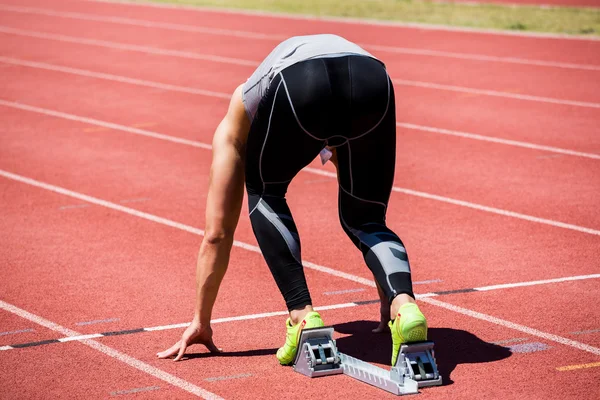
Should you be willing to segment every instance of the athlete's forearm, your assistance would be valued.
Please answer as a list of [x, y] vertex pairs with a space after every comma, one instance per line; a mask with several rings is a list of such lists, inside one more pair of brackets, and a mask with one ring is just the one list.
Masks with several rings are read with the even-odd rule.
[[216, 240], [209, 238], [204, 238], [199, 252], [196, 271], [196, 296], [195, 319], [202, 325], [206, 325], [210, 324], [212, 312], [219, 288], [228, 266], [233, 239], [233, 234]]

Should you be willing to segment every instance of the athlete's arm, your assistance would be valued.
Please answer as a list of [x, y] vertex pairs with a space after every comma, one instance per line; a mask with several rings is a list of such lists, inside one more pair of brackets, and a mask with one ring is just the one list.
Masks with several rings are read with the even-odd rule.
[[250, 126], [242, 101], [242, 85], [234, 92], [226, 115], [217, 128], [213, 138], [213, 154], [206, 208], [206, 218], [205, 235], [199, 251], [196, 273], [196, 301], [193, 321], [183, 334], [181, 340], [167, 350], [157, 354], [161, 359], [177, 354], [175, 361], [181, 359], [188, 345], [202, 343], [212, 352], [220, 350], [213, 344], [210, 323], [212, 311], [220, 285], [227, 269], [235, 231], [240, 215], [244, 193], [244, 163], [246, 142]]
[[233, 94], [227, 114], [218, 127], [213, 138], [213, 154], [206, 207], [206, 217], [205, 236], [200, 248], [197, 267], [197, 292], [195, 317], [201, 324], [208, 325], [210, 321], [212, 310], [219, 286], [227, 268], [235, 231], [240, 215], [244, 193], [244, 164], [246, 141], [250, 124], [243, 105], [240, 85]]

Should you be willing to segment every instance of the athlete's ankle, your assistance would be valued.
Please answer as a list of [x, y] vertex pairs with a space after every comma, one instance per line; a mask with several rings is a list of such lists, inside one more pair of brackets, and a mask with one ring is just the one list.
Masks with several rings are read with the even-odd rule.
[[302, 321], [306, 316], [310, 312], [314, 311], [312, 305], [307, 305], [300, 309], [298, 309], [290, 310], [290, 321], [292, 325], [296, 325]]
[[403, 305], [408, 303], [412, 303], [416, 304], [416, 302], [414, 298], [407, 294], [400, 294], [394, 298], [390, 306], [390, 319], [393, 320], [396, 318], [400, 309]]

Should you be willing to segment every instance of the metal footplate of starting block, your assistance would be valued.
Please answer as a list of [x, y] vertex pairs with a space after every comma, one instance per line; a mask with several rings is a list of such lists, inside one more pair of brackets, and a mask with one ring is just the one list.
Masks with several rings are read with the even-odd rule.
[[309, 377], [316, 377], [340, 374], [346, 375], [397, 395], [414, 394], [418, 393], [418, 388], [441, 385], [442, 381], [438, 371], [433, 352], [433, 342], [423, 342], [406, 344], [402, 345], [400, 351], [396, 365], [390, 371], [376, 366], [342, 353], [338, 352], [333, 335], [334, 327], [323, 327], [322, 328], [306, 329], [302, 331], [299, 341], [299, 348], [294, 363], [294, 370]]
[[402, 344], [400, 350], [396, 364], [391, 370], [390, 373], [393, 379], [397, 380], [403, 377], [408, 377], [417, 382], [419, 388], [424, 387], [437, 386], [442, 384], [442, 379], [437, 368], [433, 349], [434, 343], [430, 341], [418, 342], [406, 344]]
[[315, 377], [339, 374], [343, 373], [340, 357], [333, 337], [334, 327], [323, 327], [321, 328], [306, 329], [302, 330], [299, 342], [299, 346], [294, 363], [294, 370], [309, 377]]

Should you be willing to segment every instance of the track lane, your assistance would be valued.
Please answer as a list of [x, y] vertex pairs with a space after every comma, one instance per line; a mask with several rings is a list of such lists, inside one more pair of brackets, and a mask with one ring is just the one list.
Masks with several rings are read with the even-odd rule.
[[[150, 349], [148, 344], [150, 343], [157, 344], [156, 340], [150, 342], [147, 338], [147, 336], [141, 337], [137, 338], [132, 337], [130, 338], [123, 337], [118, 339], [114, 339], [108, 338], [106, 342], [115, 347], [120, 343], [122, 339], [126, 340], [129, 344], [123, 347], [117, 347], [121, 350], [131, 354], [138, 355], [134, 352], [144, 352], [144, 356], [137, 356], [140, 358], [148, 362], [157, 363], [152, 365], [158, 365], [158, 361], [154, 360], [154, 362], [149, 354]], [[246, 387], [251, 387], [251, 389], [246, 389], [249, 390], [255, 389], [261, 393], [260, 390], [264, 390], [265, 384], [264, 386], [265, 381], [270, 382], [276, 381], [280, 383], [275, 383], [269, 386], [270, 391], [276, 392], [285, 386], [284, 384], [285, 379], [283, 379], [278, 371], [273, 373], [277, 375], [264, 377], [266, 376], [259, 375], [260, 369], [259, 372], [255, 372], [255, 375], [261, 377], [260, 383], [255, 386], [250, 385], [246, 384]], [[260, 368], [262, 365], [262, 370], [275, 371], [271, 367], [273, 363], [272, 354], [273, 349], [270, 353], [264, 355], [264, 361], [259, 361], [255, 358], [249, 357], [249, 353], [241, 351], [243, 352], [241, 354], [237, 354], [239, 357], [244, 359], [255, 368]], [[218, 370], [225, 371], [226, 375], [231, 375], [230, 371], [231, 371], [230, 367], [226, 367], [223, 370], [223, 366], [224, 365], [220, 364], [221, 366], [213, 364], [209, 364], [209, 360], [213, 360], [216, 362], [222, 362], [219, 358], [212, 359], [204, 359], [201, 364], [201, 368], [210, 368], [211, 373], [213, 374], [208, 377], [214, 377], [214, 373], [212, 371]], [[539, 359], [527, 361], [515, 359], [514, 361], [518, 361], [520, 362], [512, 367], [512, 369], [510, 365], [496, 363], [489, 364], [497, 368], [502, 367], [505, 372], [513, 369], [523, 365], [524, 361], [527, 364], [531, 363], [533, 365], [540, 364], [541, 360]], [[571, 359], [583, 362], [589, 360], [583, 356], [579, 354], [571, 355], [571, 352], [560, 349], [565, 353], [554, 353], [553, 356], [558, 358], [561, 357], [560, 354], [564, 354], [563, 358], [567, 357], [567, 356]], [[166, 364], [168, 362], [163, 362], [164, 368], [168, 371], [170, 370], [167, 368], [177, 368], [178, 375], [185, 377], [191, 375], [186, 375], [187, 373], [181, 368], [181, 365], [175, 365], [170, 363]], [[468, 318], [468, 325], [465, 325], [465, 330], [467, 327], [470, 331], [478, 333], [481, 332], [479, 327], [479, 323], [474, 323]], [[204, 369], [200, 371], [198, 369], [198, 365], [194, 363], [188, 367], [194, 371], [192, 372], [189, 370], [194, 377], [198, 377], [199, 375], [202, 376]], [[485, 366], [482, 371], [482, 366], [478, 365], [473, 367], [478, 371], [487, 375], [494, 376], [498, 377], [499, 375], [494, 373], [494, 371], [486, 371]], [[469, 372], [469, 370], [465, 371], [467, 375], [461, 379], [466, 379], [470, 381], [469, 390], [472, 390], [473, 387], [477, 385], [477, 383], [474, 383], [469, 377], [476, 372]], [[234, 349], [241, 347], [236, 346], [232, 346], [232, 342], [229, 342], [231, 336], [223, 335], [228, 337], [220, 343], [220, 345], [229, 346]], [[240, 336], [232, 335], [235, 337], [240, 339], [244, 342], [246, 346], [248, 342], [247, 339], [246, 331], [243, 331]], [[237, 390], [239, 382], [234, 380], [230, 381], [222, 381], [226, 383], [222, 386], [231, 385]], [[457, 322], [456, 318], [453, 318], [452, 322], [449, 322], [452, 324], [454, 331], [464, 326]], [[335, 320], [328, 313], [324, 313], [327, 320], [335, 323]], [[501, 386], [500, 384], [499, 388], [504, 388], [499, 393], [499, 395], [510, 393], [511, 392], [506, 392], [506, 386]], [[168, 343], [167, 346], [173, 340], [172, 335], [168, 337], [165, 337], [164, 342]], [[280, 338], [274, 332], [273, 338], [274, 343], [279, 343]], [[435, 318], [435, 312], [427, 308], [428, 315], [434, 314], [432, 317]], [[264, 349], [274, 348], [275, 347], [263, 346], [265, 345], [259, 347], [259, 350]], [[450, 376], [454, 379], [458, 379], [462, 376], [455, 374]], [[536, 387], [536, 392], [547, 390], [541, 387], [539, 388]], [[294, 379], [302, 378], [301, 377], [292, 374], [291, 378]], [[372, 319], [372, 310], [367, 317], [367, 319]], [[552, 379], [553, 384], [557, 384], [561, 382], [553, 379]], [[355, 389], [352, 387], [349, 388], [353, 391], [354, 394], [359, 389]], [[515, 385], [510, 388], [519, 387], [518, 382], [515, 382]], [[500, 334], [504, 330], [498, 330], [497, 338]], [[30, 199], [33, 197], [25, 195], [25, 199]], [[444, 340], [441, 335], [437, 340], [440, 341]], [[236, 391], [231, 390], [231, 394], [235, 396]], [[356, 313], [351, 314], [356, 318], [359, 315]], [[447, 314], [442, 311], [440, 315], [445, 315], [447, 318]], [[485, 380], [485, 384], [489, 384], [489, 379]], [[586, 393], [577, 393], [580, 397]], [[360, 389], [365, 390], [363, 385], [360, 385]], [[28, 230], [31, 232], [36, 231], [40, 232], [40, 230]], [[66, 224], [72, 228], [73, 228], [73, 224]], [[563, 378], [571, 382], [567, 376]], [[548, 386], [548, 383], [544, 381], [544, 386]], [[347, 317], [344, 317], [344, 322], [347, 322]], [[373, 395], [380, 395], [376, 391]], [[111, 229], [111, 233], [114, 234], [114, 229]], [[321, 221], [321, 223], [326, 223], [329, 221]], [[252, 324], [245, 324], [246, 328], [247, 327]], [[322, 388], [319, 387], [318, 390], [322, 392]], [[120, 242], [121, 248], [123, 248], [122, 242]], [[230, 366], [229, 362], [227, 362], [226, 366]], [[547, 272], [547, 265], [545, 265], [545, 269]], [[484, 325], [483, 329], [485, 329], [486, 324], [482, 324]], [[313, 201], [313, 199], [308, 199], [308, 201]], [[188, 364], [183, 364], [185, 368]], [[437, 395], [440, 391], [435, 391]], [[218, 392], [224, 394], [228, 392], [226, 392]], [[144, 230], [138, 230], [137, 231], [143, 232]], [[52, 224], [53, 226], [57, 226], [57, 224]], [[47, 172], [52, 173], [52, 171], [50, 170]], [[505, 269], [504, 274], [508, 271]], [[123, 221], [122, 217], [119, 221]], [[562, 265], [563, 269], [566, 265]], [[274, 329], [273, 331], [275, 332], [278, 330]], [[143, 358], [147, 356], [147, 360]], [[265, 354], [263, 353], [259, 352], [259, 354]], [[561, 385], [564, 387], [566, 384]], [[467, 387], [465, 385], [461, 387]], [[528, 388], [532, 388], [529, 385]], [[262, 328], [265, 329], [270, 329], [268, 328]], [[481, 384], [484, 385], [483, 381]], [[242, 347], [243, 348], [248, 348], [246, 347]], [[477, 328], [473, 327], [477, 326]], [[102, 214], [106, 215], [105, 213]]]
[[[2, 221], [3, 235], [6, 251], [2, 261], [9, 267], [3, 272], [7, 282], [1, 299], [9, 303], [20, 305], [61, 325], [72, 328], [82, 334], [117, 331], [155, 326], [191, 320], [193, 313], [195, 259], [201, 240], [199, 236], [97, 206], [60, 210], [60, 206], [73, 200], [67, 197], [2, 178], [3, 190], [13, 199], [9, 216]], [[281, 310], [286, 307], [260, 254], [236, 247], [232, 251], [232, 261], [220, 292], [219, 298], [237, 299], [233, 302], [219, 301], [214, 309], [213, 318], [219, 318]], [[311, 284], [315, 304], [323, 305], [332, 304], [331, 298], [323, 293], [350, 286], [341, 278], [321, 279], [321, 273], [306, 269], [307, 278]], [[38, 291], [22, 290], [32, 273], [44, 286], [44, 298], [40, 299]], [[377, 298], [375, 289], [354, 294], [353, 300], [364, 300]], [[103, 324], [78, 325], [81, 321], [116, 319]], [[2, 345], [23, 342], [18, 340], [2, 338]], [[31, 247], [23, 249], [22, 243], [31, 243]], [[36, 247], [32, 243], [44, 243]], [[343, 300], [342, 296], [333, 303]]]
[[[441, 60], [437, 58], [370, 50], [385, 61], [393, 78], [450, 85], [470, 87], [474, 89], [495, 90], [575, 101], [600, 102], [600, 84], [581, 85], [583, 81], [595, 82], [600, 74], [600, 70], [592, 71], [542, 67], [455, 59]], [[35, 25], [35, 31], [66, 35], [83, 39], [92, 39], [162, 48], [168, 48], [197, 53], [253, 61], [257, 64], [266, 56], [279, 41], [257, 41], [240, 37], [227, 37], [143, 27], [32, 14], [24, 14], [5, 11], [0, 8], [0, 19], [2, 26], [28, 30]], [[248, 66], [246, 73], [252, 73], [252, 66]]]
[[[583, 395], [584, 397], [585, 393], [582, 393], [578, 395], [582, 396]], [[506, 394], [506, 392], [499, 392], [502, 394]], [[537, 365], [537, 363], [533, 364], [535, 363], [530, 364], [533, 366], [533, 365]], [[544, 390], [541, 388], [537, 389], [540, 390]], [[521, 366], [524, 364], [520, 364]], [[528, 387], [531, 388], [531, 387], [532, 386]], [[546, 383], [545, 381], [544, 383]], [[168, 343], [168, 340], [167, 341]], [[537, 390], [536, 391], [537, 393]]]
[[[63, 73], [73, 76], [80, 76], [114, 82], [125, 83], [131, 85], [180, 93], [192, 94], [222, 100], [228, 100], [230, 96], [229, 92], [218, 92], [190, 86], [185, 86], [148, 80], [78, 68], [74, 68], [62, 65], [0, 56], [1, 68], [9, 68], [13, 66], [30, 68]], [[600, 154], [590, 153], [552, 146], [517, 140], [506, 139], [501, 137], [481, 135], [476, 133], [457, 130], [452, 130], [403, 122], [397, 122], [397, 127], [404, 128], [421, 133], [424, 132], [500, 144], [550, 152], [561, 155], [565, 155], [595, 159], [600, 159]], [[519, 99], [519, 94], [514, 96]]]
[[[144, 19], [172, 23], [196, 24], [201, 21], [200, 25], [218, 29], [227, 29], [256, 32], [256, 27], [260, 27], [260, 33], [287, 36], [298, 34], [320, 33], [324, 31], [335, 31], [356, 42], [390, 46], [460, 52], [476, 54], [515, 57], [553, 61], [600, 64], [598, 48], [600, 42], [590, 40], [525, 37], [490, 33], [464, 32], [423, 27], [407, 27], [379, 24], [317, 20], [281, 16], [255, 15], [242, 12], [155, 6], [94, 2], [54, 1], [51, 9], [76, 12], [86, 12], [102, 15]], [[37, 0], [24, 2], [17, 0], [3, 0], [2, 3], [23, 6], [47, 7], [47, 3]]]
[[[281, 376], [279, 370], [276, 375], [272, 375], [272, 365], [274, 361], [272, 357], [272, 352], [277, 345], [280, 339], [276, 328], [272, 324], [273, 321], [266, 321], [263, 323], [256, 321], [260, 326], [255, 330], [255, 322], [245, 323], [245, 331], [236, 331], [241, 334], [237, 334], [229, 328], [220, 326], [216, 327], [216, 334], [220, 334], [221, 340], [220, 345], [233, 350], [235, 363], [236, 367], [240, 368], [240, 372], [247, 374], [249, 370], [255, 378], [261, 380], [255, 385], [249, 384], [245, 381], [246, 389], [252, 391], [256, 389], [260, 394], [262, 388], [266, 387], [265, 381], [270, 382], [277, 380], [278, 384], [273, 384], [268, 386], [270, 392], [276, 392], [285, 386], [288, 378], [291, 380], [298, 379], [299, 375], [291, 374]], [[173, 340], [172, 336], [160, 335], [164, 339], [156, 340], [157, 336], [152, 335], [153, 340], [149, 340], [149, 334], [141, 334], [141, 336], [112, 338], [104, 338], [103, 340], [112, 347], [116, 347], [123, 351], [156, 366], [160, 365], [166, 370], [188, 379], [192, 378], [196, 379], [207, 375], [206, 371], [210, 371], [209, 377], [220, 376], [216, 371], [223, 371], [227, 376], [231, 376], [231, 364], [229, 357], [226, 360], [227, 367], [223, 367], [223, 362], [221, 357], [205, 359], [198, 365], [191, 363], [174, 364], [163, 361], [161, 365], [158, 361], [154, 360], [148, 355], [152, 350], [152, 346], [160, 344], [164, 341], [168, 344]], [[480, 336], [482, 332], [497, 332], [493, 335], [483, 335], [491, 337], [495, 340], [505, 337], [502, 333], [504, 331], [495, 327], [469, 321], [468, 326], [456, 321], [463, 317], [453, 317], [451, 323], [453, 328], [450, 332], [444, 334], [452, 337], [458, 335], [465, 341], [465, 336], [457, 331], [463, 327], [471, 332], [468, 342], [470, 347], [475, 343], [481, 347], [482, 343], [474, 342], [473, 333]], [[263, 334], [256, 344], [258, 352], [254, 354], [251, 352], [254, 347], [250, 347], [250, 352], [247, 351], [249, 343], [247, 339], [248, 332], [253, 330], [270, 333]], [[339, 312], [323, 312], [324, 316], [329, 323], [337, 323], [335, 321], [348, 322], [348, 316]], [[432, 320], [445, 320], [449, 316], [441, 310], [430, 309], [426, 304], [424, 308]], [[368, 315], [358, 310], [352, 313], [353, 318], [357, 319], [364, 318], [371, 320], [373, 311], [369, 311]], [[356, 351], [356, 340], [352, 341], [348, 340], [348, 344], [355, 343], [354, 346], [345, 347], [344, 342], [346, 341], [340, 339], [340, 348], [344, 351]], [[486, 367], [478, 365], [471, 367], [482, 373], [498, 377], [494, 370], [488, 371]], [[512, 367], [509, 365], [497, 363], [493, 363], [488, 366], [499, 368], [507, 372], [518, 366]], [[454, 374], [450, 377], [455, 380], [459, 379], [464, 380], [469, 378], [474, 372], [465, 371], [467, 375], [460, 375]], [[513, 389], [519, 385], [513, 381], [515, 385], [505, 386], [499, 385], [498, 388], [502, 388], [501, 393], [507, 394], [506, 390]], [[358, 390], [365, 390], [368, 396], [372, 393], [363, 384], [356, 388], [350, 387], [355, 392]], [[437, 337], [435, 329], [432, 329], [432, 336], [436, 336], [436, 340], [441, 341], [444, 339], [442, 332], [446, 332], [442, 329], [439, 329], [440, 338]], [[238, 381], [231, 380], [232, 383], [224, 381], [224, 385], [238, 389]], [[577, 360], [585, 360], [585, 357], [579, 354], [568, 355], [570, 359]], [[265, 337], [271, 337], [276, 346], [272, 347], [264, 342]], [[471, 385], [464, 385], [463, 388], [468, 387], [470, 391], [478, 383], [471, 381]], [[236, 391], [231, 389], [226, 392], [218, 392], [222, 394], [231, 393], [235, 397]], [[377, 354], [385, 354], [386, 346], [378, 350]], [[511, 359], [519, 365], [523, 365], [524, 360]], [[345, 327], [341, 326], [336, 330], [346, 333]], [[553, 379], [552, 381], [554, 385], [561, 384], [561, 382]], [[260, 359], [248, 356], [257, 356], [264, 355]], [[464, 359], [457, 361], [457, 364], [461, 362], [469, 362]], [[530, 360], [531, 363], [540, 363], [539, 359], [536, 361]], [[123, 249], [126, 253], [129, 249], [126, 245]], [[379, 393], [371, 389], [374, 395], [380, 395]], [[322, 387], [314, 388], [317, 391], [322, 391]], [[379, 362], [384, 362], [385, 359], [379, 358]], [[333, 317], [333, 315], [339, 315], [340, 319]], [[540, 387], [536, 392], [543, 391]], [[442, 368], [452, 368], [447, 365]], [[373, 352], [368, 353], [373, 357]], [[555, 352], [552, 357], [557, 357]], [[435, 394], [440, 394], [438, 389]], [[478, 362], [472, 359], [470, 362]], [[489, 383], [489, 379], [483, 382]], [[29, 195], [24, 198], [31, 198]], [[438, 357], [441, 357], [439, 350]], [[263, 349], [267, 349], [266, 354]], [[564, 348], [559, 350], [564, 352]], [[312, 390], [314, 385], [310, 385]], [[208, 388], [214, 390], [212, 386]], [[370, 359], [369, 361], [378, 361]], [[364, 343], [364, 339], [360, 341]], [[238, 340], [242, 340], [241, 344]]]
[[[510, 139], [518, 139], [536, 143], [585, 151], [591, 151], [584, 147], [588, 142], [600, 152], [600, 143], [596, 134], [598, 118], [595, 110], [576, 107], [478, 95], [474, 93], [465, 93], [408, 86], [398, 86], [397, 93], [399, 119], [403, 122], [476, 133], [498, 137], [498, 132], [502, 132], [501, 136]], [[177, 83], [197, 82], [200, 77], [197, 60], [177, 60], [162, 56], [143, 56], [138, 53], [130, 53], [140, 57], [138, 65], [151, 61], [148, 66], [164, 63], [164, 74], [168, 75], [164, 81], [174, 81], [172, 70], [180, 71], [184, 68], [193, 72], [186, 74], [176, 74]], [[247, 77], [241, 70], [239, 74], [220, 74], [218, 69], [209, 69], [208, 78], [195, 87], [203, 89], [229, 92]], [[510, 120], [499, 119], [498, 110], [505, 109], [516, 117]], [[106, 51], [94, 52], [90, 48], [91, 54], [102, 54], [111, 61], [119, 51]], [[65, 47], [77, 54], [83, 49], [78, 45], [67, 45], [75, 47]], [[135, 77], [145, 73], [142, 67], [140, 73], [129, 72], [126, 74]], [[122, 59], [115, 62], [127, 68]], [[564, 132], [577, 132], [577, 135], [565, 135]], [[90, 60], [97, 60], [97, 56], [92, 56]], [[37, 47], [44, 47], [42, 42]], [[126, 52], [122, 57], [129, 57]], [[238, 66], [234, 69], [247, 67]]]
[[50, 339], [54, 338], [57, 335], [53, 332], [45, 329], [39, 329], [40, 327], [20, 317], [2, 310], [0, 313], [0, 324], [1, 328], [0, 337], [0, 348], [15, 343], [24, 343]]
[[[600, 226], [600, 220], [594, 218], [598, 187], [594, 176], [600, 167], [596, 161], [571, 157], [557, 157], [541, 152], [449, 137], [442, 140], [436, 135], [399, 129], [398, 159], [396, 185], [426, 192], [462, 199], [532, 215], [578, 224], [592, 228]], [[209, 146], [213, 131], [226, 106], [226, 101], [216, 103], [199, 98], [193, 102], [204, 111], [203, 103], [213, 108], [210, 118], [201, 119], [187, 110], [190, 96], [185, 94], [160, 93], [152, 89], [141, 89], [118, 83], [111, 84], [81, 77], [81, 84], [75, 87], [60, 79], [69, 78], [65, 74], [35, 70], [29, 77], [31, 91], [24, 96], [23, 84], [15, 78], [8, 88], [10, 96], [18, 98], [26, 104], [53, 107], [55, 94], [62, 96], [65, 111], [75, 111], [96, 118], [104, 118], [110, 115], [121, 115], [124, 107], [132, 110], [115, 121], [124, 125], [142, 127], [146, 130], [162, 133], [176, 132], [183, 137], [196, 138]], [[81, 132], [86, 135], [97, 130], [109, 137], [115, 137], [115, 133], [104, 127], [88, 126]], [[35, 91], [41, 89], [51, 95], [42, 100]], [[20, 117], [6, 123], [18, 129]], [[530, 187], [530, 193], [525, 197], [521, 195], [523, 186]], [[512, 167], [506, 164], [506, 159], [519, 160]], [[181, 119], [171, 120], [170, 115], [182, 115]], [[91, 90], [94, 94], [94, 98], [85, 98]], [[453, 148], [451, 153], [446, 150], [450, 142]], [[128, 133], [118, 132], [115, 139], [123, 135]], [[5, 106], [9, 118], [12, 111]], [[486, 164], [485, 172], [478, 167]], [[120, 100], [112, 101], [118, 95]], [[143, 155], [134, 155], [139, 159]]]
[[[591, 399], [589, 389], [590, 380], [593, 376], [589, 372], [584, 376], [560, 375], [554, 368], [556, 360], [571, 358], [577, 362], [589, 361], [594, 356], [555, 345], [550, 351], [527, 354], [510, 354], [506, 347], [494, 345], [489, 343], [520, 335], [518, 333], [465, 317], [449, 315], [443, 310], [424, 304], [423, 308], [432, 322], [430, 332], [432, 339], [436, 341], [436, 356], [448, 385], [431, 389], [423, 389], [419, 396], [434, 399], [456, 397], [467, 398], [483, 390], [489, 397], [506, 398], [518, 398], [525, 391], [549, 397], [559, 392], [567, 398], [578, 396], [585, 399]], [[227, 391], [227, 398], [243, 398], [242, 393], [258, 397], [284, 397], [299, 398], [314, 390], [321, 397], [334, 399], [340, 396], [368, 398], [393, 398], [383, 392], [365, 385], [355, 386], [355, 382], [342, 376], [311, 380], [309, 385], [304, 378], [290, 369], [274, 366], [273, 352], [281, 343], [281, 325], [267, 320], [258, 320], [245, 323], [245, 332], [241, 332], [233, 326], [219, 326], [215, 328], [221, 345], [232, 353], [219, 363], [218, 358], [200, 357], [178, 365], [168, 365], [163, 368], [175, 368], [183, 376], [198, 376], [198, 369], [214, 368], [213, 377], [252, 374], [252, 377], [215, 381], [206, 387], [217, 391], [217, 387]], [[376, 308], [371, 306], [365, 306], [346, 311], [342, 310], [322, 312], [323, 319], [336, 328], [338, 345], [341, 351], [381, 365], [389, 361], [389, 338], [369, 333], [375, 322], [371, 317]], [[118, 338], [106, 338], [114, 346], [120, 346], [133, 354], [139, 354], [144, 350], [136, 350], [138, 339], [133, 336]], [[170, 343], [170, 338], [160, 334], [154, 340], [163, 345]], [[304, 394], [289, 392], [289, 386], [303, 386]], [[537, 371], [535, 380], [527, 372], [515, 374], [516, 370]], [[261, 332], [252, 342], [248, 340], [248, 332]], [[222, 362], [229, 362], [230, 368], [222, 369]], [[528, 337], [528, 341], [535, 342], [536, 338]], [[335, 393], [331, 391], [331, 386], [336, 386]], [[355, 392], [345, 392], [349, 388]]]
[[[285, 35], [272, 35], [245, 31], [207, 27], [199, 25], [194, 25], [146, 20], [109, 15], [104, 16], [95, 14], [63, 11], [34, 7], [12, 6], [8, 4], [0, 4], [0, 9], [7, 12], [16, 12], [30, 14], [43, 15], [62, 18], [69, 18], [90, 21], [97, 21], [149, 28], [164, 29], [181, 32], [191, 32], [210, 35], [228, 37], [235, 37], [254, 40], [269, 41], [280, 41], [288, 37]], [[369, 50], [378, 51], [395, 54], [401, 54], [418, 55], [430, 57], [439, 57], [451, 59], [473, 60], [497, 63], [504, 63], [559, 68], [589, 70], [600, 71], [600, 66], [572, 63], [527, 59], [516, 57], [507, 57], [479, 54], [444, 51], [393, 46], [384, 46], [366, 43], [358, 43]]]
[[[528, 280], [563, 276], [566, 267], [573, 276], [594, 272], [595, 250], [598, 244], [597, 237], [560, 229], [408, 196], [393, 196], [388, 217], [391, 226], [397, 230], [407, 245], [415, 268], [415, 280], [441, 279], [440, 290], [458, 289], [506, 282], [506, 275], [514, 280]], [[27, 132], [19, 132], [25, 142], [6, 143], [5, 148], [17, 150], [27, 142], [27, 151], [10, 151], [11, 157], [3, 157], [2, 167], [26, 175], [36, 170], [34, 178], [58, 184], [117, 203], [124, 199], [150, 198], [134, 205], [140, 210], [200, 227], [204, 225], [202, 206], [209, 164], [208, 153], [174, 144], [151, 141], [128, 135], [108, 135], [104, 132], [92, 132], [81, 136], [82, 125], [69, 122], [42, 119], [39, 123], [56, 132], [53, 152], [49, 154], [47, 142], [38, 140], [40, 147], [29, 146], [37, 140], [30, 139]], [[337, 190], [333, 179], [302, 173], [291, 186], [289, 199], [291, 207], [298, 213], [297, 221], [303, 242], [304, 256], [307, 260], [322, 259], [325, 265], [370, 278], [359, 253], [332, 246], [331, 242], [353, 247], [339, 227], [335, 211]], [[239, 239], [248, 243], [255, 243], [247, 217], [243, 217], [237, 232]], [[302, 209], [311, 211], [311, 219], [302, 218]], [[457, 237], [469, 246], [456, 246]], [[461, 284], [457, 286], [455, 275], [461, 274]], [[118, 152], [110, 144], [113, 140], [117, 142]], [[556, 248], [557, 241], [568, 245]], [[66, 211], [82, 212], [87, 209], [74, 209]], [[60, 205], [78, 205], [76, 201]], [[572, 254], [573, 247], [578, 249], [576, 256]], [[322, 241], [321, 237], [328, 237], [331, 241]], [[516, 248], [520, 257], [513, 256]], [[96, 176], [91, 182], [89, 176]]]
[[[150, 392], [143, 392], [157, 398], [164, 396], [175, 399], [191, 399], [196, 397], [178, 388], [171, 387], [167, 383], [126, 366], [79, 343], [72, 343], [61, 348], [48, 345], [38, 348], [27, 348], [0, 352], [0, 364], [3, 368], [3, 387], [1, 391], [4, 398], [19, 398], [38, 399], [57, 398], [66, 399], [89, 398], [110, 398], [117, 396], [116, 392], [140, 388], [158, 388]], [[55, 337], [57, 333], [36, 325], [35, 327], [41, 337]], [[8, 313], [1, 309], [3, 320]]]
[[446, 298], [450, 302], [458, 304], [464, 307], [523, 324], [542, 331], [549, 332], [571, 339], [584, 342], [589, 345], [598, 347], [600, 343], [600, 334], [594, 333], [583, 335], [575, 333], [600, 329], [598, 321], [598, 310], [592, 307], [582, 307], [581, 304], [592, 304], [599, 294], [597, 282], [587, 281], [579, 281], [571, 283], [561, 283], [553, 285], [551, 290], [540, 286], [521, 288], [515, 288], [504, 292], [474, 293], [457, 294], [454, 299]]

